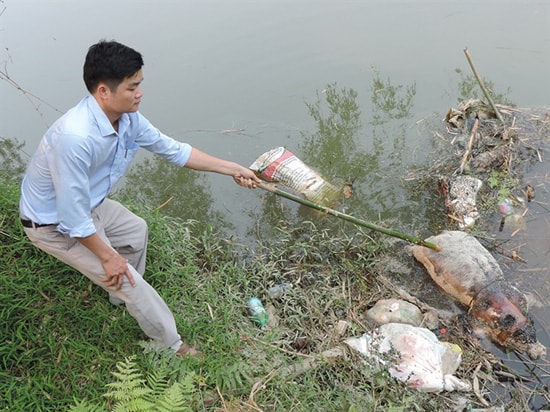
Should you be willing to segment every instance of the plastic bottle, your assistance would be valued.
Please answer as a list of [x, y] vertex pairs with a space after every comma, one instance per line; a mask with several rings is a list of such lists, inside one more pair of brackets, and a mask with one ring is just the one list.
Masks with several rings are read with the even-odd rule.
[[248, 300], [248, 306], [255, 322], [264, 327], [267, 323], [267, 313], [264, 308], [260, 300], [256, 297], [253, 297]]
[[280, 297], [291, 289], [293, 285], [290, 283], [281, 283], [283, 284], [278, 284], [272, 287], [268, 290], [268, 294], [270, 298], [275, 299]]

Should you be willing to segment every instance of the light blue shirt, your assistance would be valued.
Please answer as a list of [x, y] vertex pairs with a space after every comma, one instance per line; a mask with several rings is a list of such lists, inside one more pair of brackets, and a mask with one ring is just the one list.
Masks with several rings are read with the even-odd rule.
[[123, 114], [118, 123], [118, 133], [113, 127], [93, 96], [89, 95], [61, 117], [47, 130], [29, 164], [21, 186], [20, 211], [21, 217], [39, 224], [56, 224], [59, 231], [73, 237], [86, 237], [96, 232], [91, 217], [91, 211], [102, 202], [125, 172], [140, 147], [157, 154], [174, 164], [183, 166], [187, 163], [192, 149], [189, 144], [179, 142], [163, 134], [138, 112]]

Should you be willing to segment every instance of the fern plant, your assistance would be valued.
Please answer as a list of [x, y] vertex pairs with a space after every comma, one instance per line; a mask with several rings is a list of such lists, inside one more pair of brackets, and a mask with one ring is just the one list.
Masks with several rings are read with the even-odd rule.
[[[196, 390], [194, 383], [196, 375], [192, 372], [186, 373], [181, 379], [170, 384], [167, 378], [167, 369], [160, 369], [148, 375], [146, 380], [136, 366], [133, 356], [117, 363], [116, 367], [118, 371], [111, 374], [117, 379], [106, 386], [110, 389], [104, 395], [109, 401], [110, 410], [117, 412], [140, 412], [144, 411], [165, 412], [192, 412], [190, 405], [193, 399], [193, 395]], [[75, 401], [75, 405], [69, 411], [74, 412], [102, 412], [107, 410], [104, 406], [85, 401]]]
[[142, 378], [142, 374], [136, 368], [132, 357], [117, 363], [118, 372], [112, 372], [112, 375], [116, 377], [117, 381], [107, 384], [110, 389], [104, 396], [117, 402], [114, 410], [121, 411], [146, 411], [152, 409], [152, 405], [147, 399], [152, 392], [150, 388], [145, 385], [146, 380]]
[[237, 390], [237, 389], [248, 386], [252, 381], [252, 371], [253, 367], [249, 364], [242, 362], [229, 365], [223, 368], [220, 368], [215, 379], [218, 387], [225, 391]]

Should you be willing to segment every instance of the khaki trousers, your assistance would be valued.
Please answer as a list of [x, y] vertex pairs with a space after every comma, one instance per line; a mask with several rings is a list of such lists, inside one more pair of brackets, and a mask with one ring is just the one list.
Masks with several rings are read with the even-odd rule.
[[101, 262], [97, 256], [76, 240], [57, 231], [53, 225], [35, 228], [24, 228], [27, 235], [33, 244], [40, 249], [52, 255], [82, 273], [94, 283], [109, 293], [112, 301], [124, 302], [129, 313], [134, 317], [145, 334], [165, 347], [177, 350], [182, 343], [176, 327], [175, 320], [172, 313], [164, 301], [151, 285], [142, 278], [145, 268], [147, 247], [148, 231], [146, 222], [116, 201], [106, 199], [103, 203], [92, 211], [92, 218], [98, 235], [122, 256], [128, 259], [128, 264], [136, 284], [133, 288], [126, 277], [120, 290], [106, 286], [101, 280], [105, 275]]

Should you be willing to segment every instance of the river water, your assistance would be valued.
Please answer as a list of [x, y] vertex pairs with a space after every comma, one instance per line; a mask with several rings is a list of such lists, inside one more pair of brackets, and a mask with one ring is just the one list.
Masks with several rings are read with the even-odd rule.
[[[138, 49], [145, 58], [144, 98], [140, 111], [165, 133], [218, 156], [249, 165], [261, 154], [276, 146], [285, 146], [312, 167], [331, 178], [353, 182], [355, 203], [350, 203], [348, 211], [367, 220], [389, 219], [397, 228], [426, 237], [442, 226], [417, 209], [426, 205], [403, 186], [403, 177], [412, 167], [426, 164], [435, 131], [449, 108], [456, 107], [472, 75], [463, 51], [467, 47], [478, 69], [496, 94], [518, 107], [550, 107], [550, 3], [542, 1], [286, 1], [212, 1], [0, 0], [0, 137], [19, 139], [25, 143], [25, 152], [32, 154], [45, 128], [86, 93], [80, 74], [87, 47], [100, 39], [115, 39]], [[140, 191], [151, 203], [160, 204], [171, 199], [165, 212], [218, 223], [232, 235], [254, 244], [253, 234], [265, 207], [265, 193], [238, 188], [228, 177], [178, 172], [157, 163], [142, 153], [140, 167], [133, 171], [120, 189]], [[550, 240], [549, 149], [547, 141], [540, 151], [541, 162], [535, 162], [525, 177], [537, 188], [537, 199], [530, 207], [518, 250], [527, 263], [506, 265], [507, 276], [538, 301], [532, 313], [541, 332], [540, 339], [549, 347], [550, 313]], [[343, 130], [329, 138], [334, 141], [322, 144], [330, 124]], [[436, 188], [425, 188], [434, 202], [441, 202], [434, 194]], [[498, 221], [494, 221], [495, 235], [504, 236], [510, 232], [498, 233]], [[340, 116], [342, 105], [351, 118]]]

